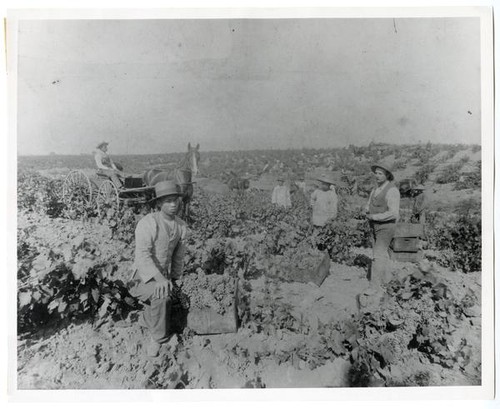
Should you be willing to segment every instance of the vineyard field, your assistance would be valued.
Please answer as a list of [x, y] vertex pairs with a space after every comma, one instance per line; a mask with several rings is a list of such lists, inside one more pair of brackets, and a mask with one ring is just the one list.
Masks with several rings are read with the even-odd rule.
[[[138, 324], [142, 304], [128, 292], [134, 257], [134, 229], [140, 218], [151, 210], [148, 205], [121, 206], [116, 210], [104, 212], [74, 196], [70, 201], [61, 199], [62, 180], [72, 170], [79, 169], [93, 177], [92, 156], [19, 157], [18, 164], [17, 266], [17, 384], [19, 389], [160, 389], [474, 386], [482, 383], [481, 340], [482, 320], [481, 151], [479, 146], [455, 145], [396, 145], [374, 144], [366, 147], [351, 146], [336, 150], [202, 152], [191, 205], [190, 231], [183, 275], [175, 284], [173, 294], [173, 334], [155, 359], [147, 356], [148, 333]], [[395, 180], [412, 179], [425, 186], [427, 213], [423, 237], [419, 242], [422, 262], [391, 262], [387, 296], [378, 302], [364, 295], [371, 254], [369, 227], [360, 210], [367, 200], [365, 186], [374, 186], [369, 165], [381, 161], [395, 163]], [[339, 210], [337, 219], [320, 229], [312, 228], [309, 196], [315, 187], [315, 176], [329, 171], [338, 182]], [[236, 313], [237, 331], [200, 336], [185, 323], [189, 310], [209, 306], [220, 315]], [[122, 156], [115, 159], [133, 174], [180, 160], [182, 154]], [[305, 176], [306, 190], [292, 189], [292, 208], [284, 209], [271, 204], [271, 191], [279, 175], [291, 186], [300, 175]], [[298, 269], [316, 269], [327, 255], [327, 275], [320, 283], [300, 282], [296, 276]], [[249, 175], [250, 187], [246, 190], [231, 190], [227, 183], [227, 171]], [[410, 222], [411, 198], [401, 198], [401, 221]]]

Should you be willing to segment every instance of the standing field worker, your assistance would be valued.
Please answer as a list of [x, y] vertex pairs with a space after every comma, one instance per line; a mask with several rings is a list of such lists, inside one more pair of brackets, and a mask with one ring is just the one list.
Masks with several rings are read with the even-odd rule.
[[284, 177], [280, 175], [277, 179], [278, 185], [274, 187], [271, 200], [272, 203], [285, 208], [291, 208], [291, 199], [290, 190], [288, 186], [284, 184]]
[[425, 192], [425, 187], [422, 185], [417, 185], [411, 189], [410, 194], [411, 199], [412, 197], [412, 209], [411, 222], [417, 222], [415, 223], [425, 224], [426, 217], [427, 203], [427, 198]]
[[296, 180], [294, 182], [296, 186], [302, 194], [305, 194], [306, 188], [305, 178], [304, 175], [300, 174]]
[[162, 181], [155, 185], [156, 196], [152, 203], [156, 206], [156, 211], [145, 216], [138, 223], [135, 232], [135, 251], [134, 272], [132, 276], [132, 284], [136, 285], [131, 289], [131, 294], [143, 301], [146, 305], [140, 320], [141, 325], [149, 329], [151, 338], [147, 351], [149, 356], [157, 356], [162, 344], [168, 341], [170, 333], [172, 280], [180, 277], [183, 270], [187, 235], [188, 231], [186, 223], [176, 215], [179, 209], [181, 200], [181, 192], [180, 187], [172, 181]]
[[312, 224], [316, 227], [323, 227], [328, 221], [333, 220], [337, 217], [338, 207], [338, 198], [335, 190], [333, 178], [327, 175], [322, 175], [315, 180], [319, 181], [319, 187], [311, 193], [310, 203], [312, 207]]
[[94, 153], [94, 157], [96, 165], [100, 172], [110, 177], [112, 181], [119, 189], [123, 184], [122, 180], [126, 175], [122, 172], [122, 168], [119, 164], [115, 164], [107, 152], [109, 143], [107, 142], [102, 142], [97, 145], [96, 150]]
[[372, 171], [375, 175], [376, 182], [376, 186], [371, 192], [367, 203], [365, 207], [365, 212], [366, 218], [369, 222], [372, 235], [373, 245], [373, 252], [370, 279], [370, 287], [375, 293], [383, 292], [382, 286], [388, 282], [387, 271], [390, 264], [388, 249], [394, 235], [396, 224], [399, 218], [400, 198], [400, 192], [393, 182], [394, 176], [389, 166], [381, 164], [376, 164], [371, 167]]

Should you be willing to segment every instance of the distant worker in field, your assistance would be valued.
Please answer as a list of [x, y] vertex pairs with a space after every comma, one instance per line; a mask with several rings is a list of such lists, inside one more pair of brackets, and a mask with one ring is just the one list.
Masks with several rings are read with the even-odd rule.
[[107, 142], [102, 142], [96, 146], [96, 150], [94, 153], [94, 158], [98, 169], [100, 173], [107, 175], [117, 187], [121, 187], [123, 184], [123, 179], [126, 175], [122, 172], [123, 168], [119, 164], [115, 164], [107, 152], [109, 143]]
[[305, 178], [303, 174], [299, 175], [295, 182], [295, 184], [299, 190], [300, 192], [305, 193], [306, 187]]
[[422, 185], [417, 185], [411, 189], [410, 194], [411, 199], [412, 197], [412, 209], [411, 222], [425, 224], [426, 219], [427, 203], [427, 197], [425, 193], [425, 187]]
[[327, 175], [323, 175], [316, 179], [319, 183], [318, 188], [311, 193], [310, 203], [312, 207], [312, 224], [316, 227], [323, 227], [328, 221], [333, 220], [337, 217], [338, 207], [338, 198], [335, 189], [333, 178]]
[[278, 185], [274, 187], [271, 200], [272, 203], [285, 208], [291, 208], [291, 199], [290, 190], [288, 186], [283, 182], [285, 181], [283, 176], [279, 176], [277, 179]]
[[376, 179], [376, 186], [371, 192], [367, 203], [364, 210], [371, 229], [373, 244], [373, 250], [370, 280], [370, 288], [377, 293], [383, 290], [382, 286], [387, 284], [388, 277], [386, 275], [389, 264], [389, 247], [394, 235], [396, 224], [399, 218], [400, 200], [400, 192], [393, 182], [394, 176], [389, 165], [376, 164], [371, 167]]
[[155, 185], [156, 198], [152, 201], [157, 210], [144, 216], [138, 223], [135, 232], [135, 251], [134, 272], [132, 276], [132, 285], [131, 294], [147, 304], [140, 319], [140, 324], [150, 330], [151, 338], [147, 351], [148, 356], [157, 356], [162, 344], [168, 341], [170, 334], [172, 280], [179, 278], [183, 271], [184, 259], [188, 229], [186, 223], [176, 215], [181, 203], [181, 187], [172, 181], [162, 181]]

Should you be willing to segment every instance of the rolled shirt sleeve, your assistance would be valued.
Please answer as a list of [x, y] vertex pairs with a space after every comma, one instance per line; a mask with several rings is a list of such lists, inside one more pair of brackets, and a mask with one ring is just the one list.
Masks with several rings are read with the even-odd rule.
[[277, 193], [278, 187], [276, 187], [278, 186], [274, 187], [272, 194], [271, 203], [276, 204], [277, 202]]
[[332, 212], [334, 220], [337, 216], [338, 210], [338, 197], [335, 190], [336, 189], [332, 189]]
[[367, 213], [369, 213], [370, 207], [370, 203], [372, 199], [374, 193], [374, 189], [373, 188], [370, 194], [367, 202], [364, 208], [364, 211]]
[[387, 201], [388, 211], [381, 213], [371, 215], [374, 221], [379, 221], [384, 222], [382, 221], [399, 220], [400, 199], [400, 195], [399, 190], [395, 187], [391, 187], [387, 192], [386, 197]]

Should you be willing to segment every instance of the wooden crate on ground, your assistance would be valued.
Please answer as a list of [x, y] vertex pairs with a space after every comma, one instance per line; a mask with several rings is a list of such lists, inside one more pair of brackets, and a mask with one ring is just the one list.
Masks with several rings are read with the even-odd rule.
[[391, 249], [389, 249], [389, 254], [391, 259], [395, 261], [404, 262], [417, 262], [423, 259], [423, 254], [421, 250], [420, 250], [416, 252], [396, 252]]
[[395, 230], [394, 237], [409, 237], [418, 238], [423, 237], [424, 231], [423, 224], [408, 223], [397, 223]]
[[423, 224], [399, 223], [396, 226], [394, 237], [390, 245], [390, 252], [389, 252], [391, 259], [398, 261], [418, 261], [422, 258], [419, 244], [419, 240], [423, 235]]
[[235, 278], [235, 287], [233, 296], [233, 300], [231, 305], [223, 315], [211, 307], [206, 307], [200, 308], [196, 307], [190, 309], [187, 315], [187, 327], [199, 335], [205, 335], [231, 333], [237, 332], [238, 328], [238, 313], [237, 309], [238, 291], [238, 280]]
[[216, 334], [233, 333], [237, 332], [238, 328], [238, 317], [236, 303], [227, 313], [223, 315], [208, 307], [202, 309], [196, 308], [190, 310], [187, 316], [187, 326], [197, 334], [202, 335]]
[[419, 239], [416, 237], [395, 237], [393, 240], [392, 245], [392, 249], [396, 252], [417, 252], [419, 249]]
[[[319, 255], [308, 263], [314, 266], [311, 268], [304, 268], [297, 265], [293, 265], [289, 267], [289, 271], [286, 272], [286, 278], [292, 281], [304, 283], [313, 283], [319, 287], [324, 281], [329, 274], [330, 266], [330, 259], [328, 253], [325, 252]], [[300, 253], [296, 257], [301, 258]], [[310, 255], [305, 257], [313, 258]]]

